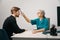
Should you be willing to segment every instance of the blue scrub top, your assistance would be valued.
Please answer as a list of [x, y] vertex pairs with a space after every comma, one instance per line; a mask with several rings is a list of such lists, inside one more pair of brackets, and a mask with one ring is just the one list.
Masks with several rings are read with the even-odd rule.
[[31, 24], [34, 25], [38, 26], [37, 27], [37, 30], [40, 29], [44, 28], [46, 32], [47, 29], [48, 31], [48, 19], [47, 18], [43, 18], [40, 22], [40, 18], [35, 18], [37, 19], [31, 20]]

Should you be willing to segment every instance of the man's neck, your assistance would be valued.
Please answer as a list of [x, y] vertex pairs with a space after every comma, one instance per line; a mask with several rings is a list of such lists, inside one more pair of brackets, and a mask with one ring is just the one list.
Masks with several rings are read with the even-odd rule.
[[14, 14], [11, 15], [16, 18]]

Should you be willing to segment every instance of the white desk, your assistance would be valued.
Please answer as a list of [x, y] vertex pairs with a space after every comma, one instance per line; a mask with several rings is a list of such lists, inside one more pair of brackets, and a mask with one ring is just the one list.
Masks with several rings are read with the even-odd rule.
[[15, 40], [38, 40], [36, 39], [41, 40], [48, 40], [46, 39], [51, 40], [55, 39], [53, 40], [57, 39], [55, 40], [60, 39], [60, 33], [59, 35], [58, 33], [59, 36], [49, 36], [51, 35], [47, 34], [48, 35], [42, 34], [42, 32], [34, 34], [32, 34], [32, 31], [24, 31], [26, 32], [16, 34], [12, 36], [12, 39]]

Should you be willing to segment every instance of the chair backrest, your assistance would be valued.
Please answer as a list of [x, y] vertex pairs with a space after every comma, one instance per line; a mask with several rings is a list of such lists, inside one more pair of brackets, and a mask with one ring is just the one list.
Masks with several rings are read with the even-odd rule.
[[5, 30], [4, 29], [0, 29], [0, 40], [9, 40], [8, 36]]
[[48, 19], [48, 31], [50, 27], [50, 18], [46, 18]]

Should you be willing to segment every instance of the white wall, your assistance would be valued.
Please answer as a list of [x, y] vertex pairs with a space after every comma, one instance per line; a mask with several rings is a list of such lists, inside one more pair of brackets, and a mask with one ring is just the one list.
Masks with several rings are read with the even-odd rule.
[[[0, 16], [1, 16], [1, 19], [0, 19], [0, 27], [2, 27], [3, 22], [5, 20], [6, 17], [10, 15], [10, 9], [11, 9], [11, 7], [16, 6], [20, 7], [22, 11], [28, 16], [28, 18], [30, 18], [30, 19], [35, 19], [38, 16], [36, 14], [37, 13], [37, 10], [42, 9], [42, 10], [45, 10], [46, 13], [46, 17], [50, 18], [50, 25], [55, 24], [57, 26], [57, 6], [59, 6], [59, 1], [58, 0], [2, 0], [1, 4], [2, 3], [2, 12]], [[33, 28], [36, 28], [35, 26], [34, 27], [30, 24], [27, 23], [22, 16], [21, 16], [17, 19], [17, 22], [20, 27], [22, 28], [25, 28], [25, 29], [33, 29]], [[22, 26], [22, 27], [21, 27]]]
[[60, 7], [60, 0], [58, 0], [59, 5]]
[[3, 21], [2, 16], [2, 0], [0, 0], [0, 28], [2, 28], [2, 19]]

